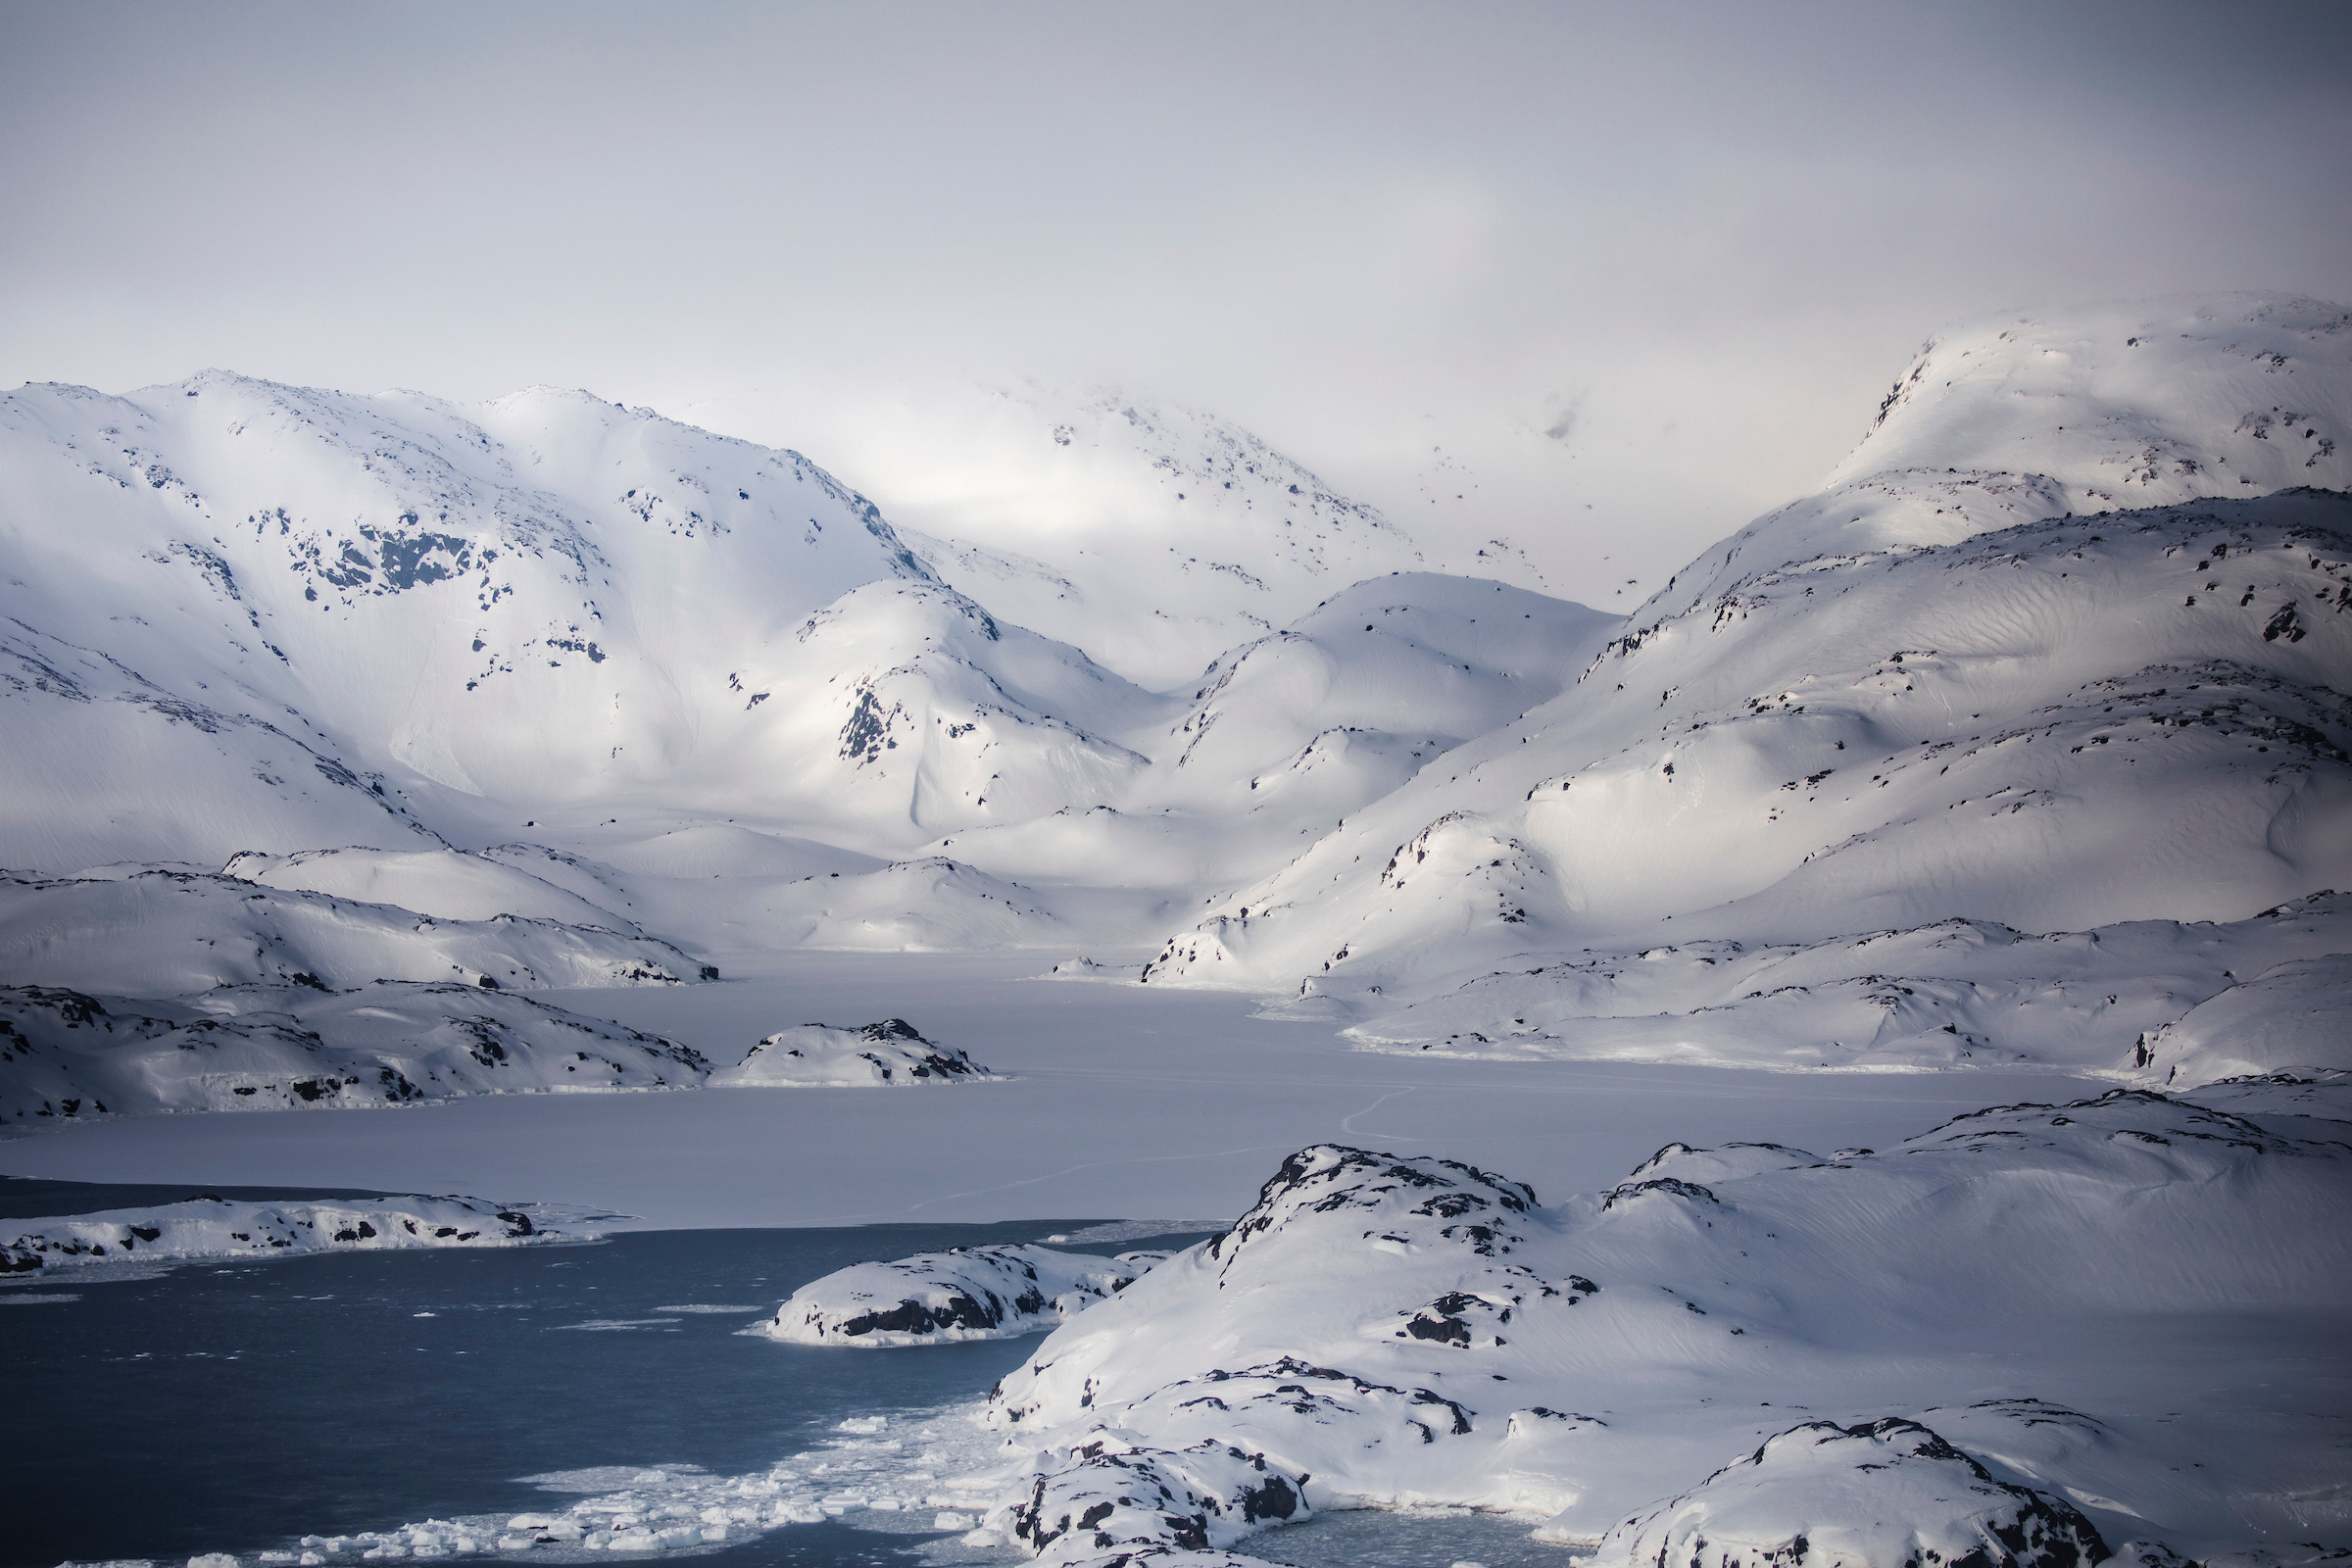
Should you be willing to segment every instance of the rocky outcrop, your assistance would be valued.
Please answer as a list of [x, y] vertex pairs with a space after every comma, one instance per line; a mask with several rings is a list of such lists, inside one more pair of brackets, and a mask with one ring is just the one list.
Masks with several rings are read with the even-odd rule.
[[959, 1049], [933, 1043], [904, 1019], [893, 1018], [851, 1029], [808, 1023], [764, 1037], [736, 1066], [711, 1075], [713, 1087], [919, 1087], [984, 1080], [994, 1077]]
[[881, 1348], [1018, 1337], [1057, 1325], [1128, 1286], [1166, 1253], [1131, 1252], [1111, 1258], [1034, 1246], [1002, 1246], [924, 1253], [894, 1261], [858, 1263], [801, 1287], [759, 1331], [768, 1337], [795, 1343]]

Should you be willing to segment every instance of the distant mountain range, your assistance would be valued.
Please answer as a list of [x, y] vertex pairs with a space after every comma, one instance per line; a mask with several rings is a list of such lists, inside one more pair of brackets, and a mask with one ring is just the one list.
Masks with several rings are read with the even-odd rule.
[[[1405, 531], [1234, 425], [1130, 397], [1016, 413], [1135, 507], [986, 543], [902, 529], [809, 460], [545, 387], [480, 405], [284, 387], [217, 371], [123, 396], [33, 385], [0, 399], [0, 853], [21, 877], [0, 928], [0, 979], [90, 986], [79, 884], [156, 869], [459, 921], [501, 913], [669, 943], [694, 961], [734, 967], [789, 947], [1031, 947], [1091, 954], [1094, 974], [1281, 993], [1393, 1050], [1520, 1042], [1558, 1054], [1577, 1018], [1514, 993], [1493, 1015], [1446, 1002], [1444, 1037], [1378, 1021], [1503, 971], [1700, 943], [1803, 946], [1963, 919], [2040, 934], [2145, 921], [2239, 921], [2352, 879], [2352, 315], [2312, 300], [2247, 295], [2024, 317], [1936, 341], [1895, 381], [1868, 437], [1824, 484], [1705, 552], [1629, 618], [1428, 564]], [[1611, 1052], [1675, 1058], [1680, 1026]], [[2116, 1073], [2140, 1072], [2137, 1023], [2107, 1057]], [[125, 953], [119, 992], [155, 967]]]

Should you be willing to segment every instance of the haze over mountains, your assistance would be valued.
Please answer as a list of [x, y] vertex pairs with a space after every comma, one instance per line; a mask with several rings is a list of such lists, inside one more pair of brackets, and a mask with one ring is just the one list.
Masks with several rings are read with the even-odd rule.
[[[29, 385], [0, 401], [0, 956], [10, 981], [118, 996], [201, 990], [136, 910], [142, 866], [283, 958], [204, 982], [272, 983], [317, 970], [294, 955], [303, 921], [381, 932], [495, 916], [538, 922], [617, 977], [768, 963], [792, 948], [1028, 948], [1086, 954], [1151, 985], [1239, 985], [1393, 1048], [1580, 1050], [1560, 992], [1445, 1004], [1443, 1032], [1377, 1021], [1509, 969], [1690, 943], [1817, 945], [1958, 920], [2027, 932], [2088, 931], [2129, 921], [2239, 921], [2352, 880], [2352, 318], [2340, 306], [2251, 295], [2020, 318], [1932, 343], [1817, 494], [1736, 533], [1624, 620], [1509, 583], [1430, 571], [1407, 531], [1240, 429], [1131, 398], [1103, 400], [1054, 421], [1051, 451], [1187, 525], [1030, 528], [988, 500], [977, 540], [906, 532], [809, 460], [545, 387], [462, 407], [415, 393], [333, 394], [221, 372], [122, 396]], [[2213, 986], [2333, 952], [2331, 905], [2241, 939], [2252, 954]], [[2140, 1071], [2139, 1037], [2219, 993], [2175, 986], [2180, 1012], [2080, 1029], [2065, 1058], [2078, 1067]], [[475, 980], [489, 959], [441, 956], [329, 982]], [[1704, 1020], [1607, 1051], [1675, 1058]], [[1860, 947], [1815, 981], [1879, 975]], [[1968, 1062], [1971, 1031], [1926, 1023]], [[2261, 932], [2304, 932], [2265, 964]]]

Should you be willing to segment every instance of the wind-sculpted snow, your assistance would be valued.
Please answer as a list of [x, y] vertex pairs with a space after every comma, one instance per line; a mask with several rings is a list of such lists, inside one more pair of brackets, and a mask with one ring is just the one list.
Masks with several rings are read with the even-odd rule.
[[893, 1018], [854, 1028], [837, 1028], [811, 1022], [763, 1037], [736, 1066], [711, 1074], [712, 1087], [746, 1088], [788, 1087], [919, 1087], [984, 1081], [993, 1076], [960, 1049], [928, 1040], [904, 1019]]
[[1883, 1070], [2039, 1064], [2182, 1088], [2232, 1074], [2340, 1064], [2343, 1011], [2352, 987], [2339, 955], [2352, 952], [2352, 896], [2329, 893], [2291, 902], [2247, 920], [2216, 924], [2146, 921], [2033, 937], [1993, 923], [1960, 920], [1795, 946], [1704, 941], [1629, 951], [1553, 956], [1459, 983], [1327, 997], [1313, 984], [1283, 1010], [1309, 1017], [1357, 1018], [1345, 1034], [1370, 1048], [1455, 1055], [1682, 1061], [1695, 1064]]
[[234, 877], [157, 870], [110, 880], [0, 878], [0, 970], [21, 983], [72, 987], [113, 995], [185, 995], [224, 985], [305, 985], [343, 991], [377, 980], [461, 981], [493, 989], [670, 984], [716, 976], [665, 942], [605, 930], [502, 914], [487, 920], [435, 920], [393, 906], [360, 903], [319, 893], [269, 889]]
[[2332, 686], [2352, 660], [2352, 500], [2307, 493], [2028, 525], [1963, 542], [1818, 562], [1749, 580], [1738, 595], [1617, 639], [1557, 701], [1446, 758], [1271, 877], [1217, 900], [1206, 920], [1163, 944], [1149, 982], [1384, 990], [1534, 953], [1716, 939], [1789, 943], [1963, 918], [2053, 931], [2151, 918], [2233, 920], [2322, 887], [2352, 885], [2352, 701]]
[[262, 1203], [199, 1195], [184, 1201], [78, 1215], [0, 1221], [0, 1272], [21, 1274], [117, 1262], [226, 1257], [244, 1258], [429, 1248], [508, 1247], [575, 1240], [560, 1230], [537, 1226], [525, 1211], [470, 1198], [398, 1198]]
[[1807, 1422], [1779, 1435], [1689, 1492], [1611, 1529], [1590, 1560], [1596, 1568], [1649, 1568], [1670, 1560], [1702, 1568], [1776, 1568], [1802, 1563], [1828, 1568], [1910, 1568], [1923, 1562], [1956, 1568], [2088, 1568], [2112, 1555], [2094, 1526], [2067, 1501], [1995, 1480], [1983, 1465], [1917, 1422], [1890, 1418], [1844, 1428], [1831, 1422]]
[[[992, 1397], [989, 1420], [1031, 1458], [988, 1521], [1060, 1564], [1228, 1550], [1257, 1528], [1337, 1506], [1446, 1504], [1553, 1513], [1545, 1535], [1646, 1563], [1702, 1551], [1709, 1565], [1836, 1560], [1899, 1568], [1912, 1561], [2085, 1564], [2105, 1556], [2102, 1529], [2207, 1550], [2319, 1524], [2311, 1503], [2341, 1479], [2323, 1438], [2325, 1403], [2255, 1401], [2228, 1393], [2324, 1366], [2352, 1243], [2335, 1217], [2352, 1192], [2352, 1143], [2286, 1138], [2247, 1119], [2145, 1092], [2120, 1090], [2090, 1102], [1988, 1107], [1886, 1149], [1821, 1155], [1769, 1144], [1664, 1149], [1616, 1189], [1542, 1207], [1524, 1185], [1453, 1162], [1320, 1145], [1291, 1156], [1230, 1233], [1179, 1254], [1052, 1335]], [[2220, 1391], [2205, 1420], [2175, 1421], [2180, 1396], [2147, 1397], [2152, 1355], [2180, 1383]]]
[[696, 1051], [675, 1042], [470, 984], [379, 982], [338, 993], [302, 985], [237, 985], [173, 1002], [129, 1001], [45, 986], [0, 987], [0, 1129], [16, 1131], [92, 1117], [167, 1111], [380, 1108], [484, 1094], [688, 1088], [701, 1086], [710, 1066]]
[[854, 1264], [800, 1287], [758, 1331], [769, 1338], [802, 1344], [883, 1348], [1021, 1337], [1054, 1326], [1124, 1289], [1165, 1253], [1138, 1252], [1111, 1258], [1028, 1245], [955, 1249], [892, 1261]]

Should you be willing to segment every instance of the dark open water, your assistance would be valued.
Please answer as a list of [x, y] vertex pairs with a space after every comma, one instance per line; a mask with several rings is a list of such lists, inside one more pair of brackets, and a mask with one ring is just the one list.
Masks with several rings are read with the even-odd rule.
[[[7, 1401], [0, 1563], [12, 1568], [136, 1557], [176, 1564], [197, 1553], [297, 1550], [303, 1535], [349, 1535], [425, 1520], [561, 1510], [658, 1469], [672, 1478], [759, 1476], [785, 1462], [809, 1493], [920, 1471], [924, 1450], [940, 1450], [939, 1480], [968, 1468], [977, 1441], [961, 1421], [932, 1413], [978, 1399], [1036, 1346], [1035, 1339], [876, 1351], [792, 1347], [738, 1332], [804, 1282], [850, 1263], [960, 1245], [1028, 1241], [1086, 1221], [1018, 1224], [636, 1233], [594, 1246], [383, 1253], [182, 1267], [127, 1280], [79, 1271], [0, 1289]], [[1339, 1515], [1252, 1540], [1255, 1553], [1299, 1565], [1558, 1562], [1561, 1554], [1525, 1541], [1526, 1522]], [[863, 1509], [693, 1551], [699, 1568], [1015, 1562], [1026, 1553], [960, 1547], [927, 1505], [887, 1512]], [[555, 1492], [525, 1478], [603, 1468]], [[841, 1422], [880, 1415], [884, 1432], [844, 1438]], [[1152, 1243], [1133, 1240], [1088, 1249], [1107, 1252]]]

